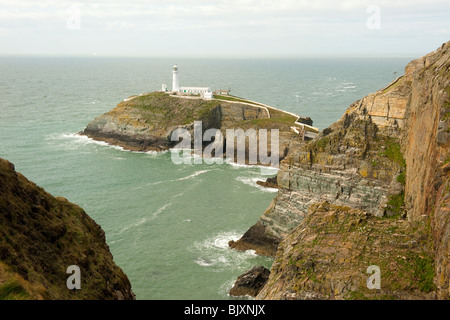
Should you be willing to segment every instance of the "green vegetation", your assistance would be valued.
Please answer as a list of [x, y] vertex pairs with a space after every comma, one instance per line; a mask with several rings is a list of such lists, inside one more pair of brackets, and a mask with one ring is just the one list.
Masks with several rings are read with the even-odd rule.
[[217, 106], [217, 101], [212, 100], [194, 99], [179, 99], [162, 92], [154, 92], [152, 93], [140, 96], [126, 102], [128, 106], [150, 111], [150, 114], [142, 113], [142, 117], [148, 122], [158, 122], [166, 126], [191, 123], [195, 120], [199, 120], [207, 117], [209, 112], [215, 107]]
[[450, 121], [450, 111], [446, 111], [450, 109], [450, 85], [446, 87], [445, 90], [447, 94], [447, 98], [445, 102], [444, 101], [444, 105], [446, 113], [444, 115], [442, 120], [445, 121]]
[[406, 182], [406, 175], [404, 171], [401, 171], [399, 175], [397, 176], [396, 180], [404, 186], [405, 186]]
[[[256, 119], [250, 120], [251, 125], [256, 125], [260, 127], [267, 127], [267, 126], [271, 127], [275, 124], [285, 125], [298, 127], [295, 123], [298, 117], [289, 114], [273, 108], [267, 107], [270, 113], [270, 118]], [[217, 95], [213, 97], [218, 100], [230, 101], [237, 102], [247, 103], [252, 105], [266, 107], [265, 105], [243, 99], [238, 97], [232, 96], [221, 96]], [[304, 130], [310, 131], [314, 131], [308, 129], [306, 126]]]
[[237, 102], [247, 103], [259, 106], [264, 106], [264, 105], [254, 102], [246, 100], [242, 98], [237, 97], [228, 95], [229, 96], [218, 95], [214, 95], [214, 99], [221, 100]]
[[325, 149], [326, 145], [329, 143], [329, 139], [326, 137], [323, 138], [318, 141], [317, 140], [316, 146], [322, 149]]
[[[5, 214], [0, 214], [0, 299], [81, 299], [112, 299], [120, 289], [126, 298], [126, 292], [130, 287], [126, 275], [115, 265], [101, 229], [82, 209], [62, 198], [55, 198], [13, 170], [9, 162], [0, 159], [0, 207], [5, 208]], [[83, 276], [83, 290], [76, 292], [67, 289], [65, 281], [60, 281], [67, 279], [66, 269], [69, 264], [79, 265], [85, 272]]]
[[29, 295], [25, 289], [21, 284], [14, 280], [10, 280], [8, 281], [2, 285], [0, 285], [0, 300], [17, 300], [30, 299]]
[[381, 156], [385, 156], [387, 157], [395, 163], [402, 167], [402, 168], [406, 167], [406, 162], [401, 152], [401, 148], [400, 144], [393, 139], [392, 138], [388, 138], [385, 143], [385, 147], [386, 147], [385, 151], [381, 153]]
[[382, 91], [382, 94], [384, 94], [388, 91], [397, 86], [404, 81], [404, 78], [400, 78], [399, 80], [390, 86], [389, 86]]
[[435, 286], [433, 280], [435, 275], [434, 264], [433, 259], [429, 256], [425, 254], [424, 257], [417, 255], [412, 258], [413, 275], [417, 282], [417, 284], [420, 290], [427, 293], [435, 289]]
[[267, 126], [271, 126], [274, 124], [281, 124], [291, 126], [296, 126], [295, 122], [297, 118], [293, 116], [283, 112], [271, 110], [270, 111], [271, 118], [256, 119], [250, 120], [250, 124], [263, 127]]
[[391, 195], [387, 203], [387, 209], [392, 212], [396, 215], [399, 215], [403, 213], [404, 211], [404, 192], [402, 192], [396, 195]]

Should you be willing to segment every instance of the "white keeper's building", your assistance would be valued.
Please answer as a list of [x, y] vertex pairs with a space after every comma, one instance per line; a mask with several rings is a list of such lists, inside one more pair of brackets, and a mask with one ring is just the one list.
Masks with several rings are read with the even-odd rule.
[[[198, 95], [198, 93], [201, 97], [209, 99], [213, 98], [213, 94], [211, 88], [209, 87], [180, 87], [179, 85], [178, 66], [174, 64], [172, 74], [173, 74], [172, 83], [172, 92], [177, 92], [188, 95]], [[164, 92], [168, 92], [168, 88], [167, 84], [162, 84], [162, 91]]]

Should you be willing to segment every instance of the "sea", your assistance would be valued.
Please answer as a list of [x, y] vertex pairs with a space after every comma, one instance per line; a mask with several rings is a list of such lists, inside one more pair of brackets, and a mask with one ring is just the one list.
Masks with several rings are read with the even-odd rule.
[[257, 166], [243, 166], [230, 163], [218, 164], [173, 164], [170, 152], [132, 152], [78, 135], [91, 120], [115, 107], [122, 100], [132, 95], [160, 90], [163, 83], [171, 87], [173, 64], [179, 65], [180, 86], [208, 86], [215, 90], [231, 90], [231, 94], [312, 118], [314, 126], [323, 129], [339, 119], [351, 103], [385, 86], [403, 73], [404, 66], [415, 57], [335, 57], [313, 57], [256, 59], [246, 58], [113, 58], [97, 57], [0, 57], [0, 157], [15, 163], [16, 170], [55, 196], [62, 196], [82, 207], [103, 229], [115, 261], [126, 273], [138, 300], [207, 299], [237, 299], [227, 294], [238, 276], [253, 266], [271, 267], [273, 259], [256, 255], [253, 251], [240, 252], [229, 248], [228, 242], [239, 238], [257, 221], [277, 194], [277, 190], [259, 187], [256, 182], [277, 174], [277, 168], [262, 169]]

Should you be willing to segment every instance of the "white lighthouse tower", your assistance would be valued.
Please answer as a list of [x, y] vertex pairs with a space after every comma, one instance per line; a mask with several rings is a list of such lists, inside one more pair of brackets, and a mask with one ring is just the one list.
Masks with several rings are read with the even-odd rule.
[[180, 89], [179, 84], [178, 71], [178, 67], [179, 66], [175, 65], [173, 67], [173, 78], [172, 87], [172, 91], [177, 92], [179, 92]]

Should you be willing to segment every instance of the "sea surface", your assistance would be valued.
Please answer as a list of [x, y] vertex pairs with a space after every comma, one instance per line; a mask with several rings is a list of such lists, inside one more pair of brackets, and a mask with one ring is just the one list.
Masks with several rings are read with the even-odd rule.
[[180, 86], [209, 86], [213, 89], [231, 89], [232, 94], [312, 118], [316, 127], [323, 129], [341, 117], [351, 103], [385, 86], [403, 72], [405, 65], [414, 57], [394, 58], [314, 58], [280, 59], [110, 58], [94, 57], [90, 58], [0, 57], [0, 157], [13, 162], [17, 170], [55, 196], [62, 196], [79, 205], [103, 228], [115, 261], [127, 274], [138, 299], [234, 299], [227, 294], [237, 276], [256, 265], [272, 266], [272, 259], [258, 256], [251, 252], [237, 252], [228, 248], [228, 241], [238, 239], [262, 214], [276, 195], [276, 190], [260, 188], [255, 181], [276, 174], [276, 168], [265, 172], [261, 168], [228, 164], [177, 165], [172, 163], [170, 153], [143, 153], [131, 152], [77, 135], [91, 120], [115, 107], [120, 101], [132, 95], [159, 90], [164, 82], [171, 88], [173, 64], [179, 65]]

